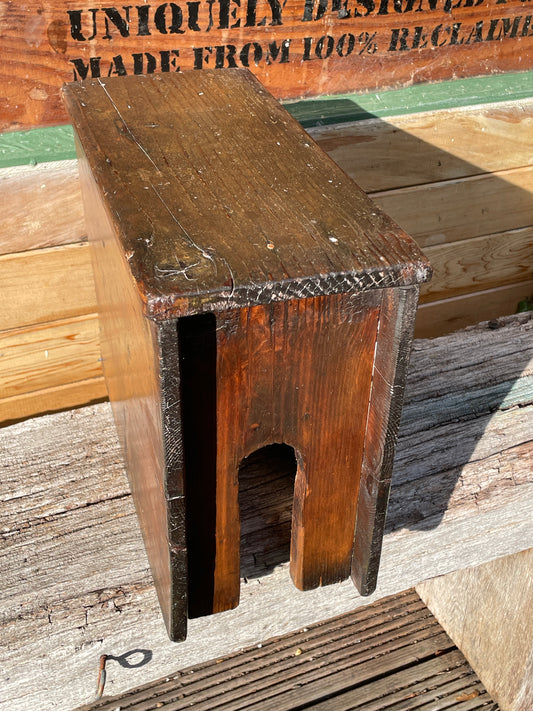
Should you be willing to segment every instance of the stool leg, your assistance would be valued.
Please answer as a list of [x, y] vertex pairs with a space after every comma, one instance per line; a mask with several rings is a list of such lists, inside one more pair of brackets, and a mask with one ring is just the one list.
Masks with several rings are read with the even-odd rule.
[[404, 389], [418, 301], [419, 286], [384, 291], [379, 333], [377, 341], [372, 390], [369, 405], [369, 415], [362, 467], [352, 568], [352, 579], [362, 595], [370, 595], [375, 589], [377, 580], [395, 450], [403, 402]]
[[215, 562], [213, 608], [217, 612], [237, 605], [239, 596], [239, 554], [238, 467], [243, 458], [262, 446], [276, 442], [284, 442], [294, 447], [299, 463], [295, 487], [291, 552], [291, 573], [297, 586], [306, 589], [341, 580], [349, 576], [351, 563], [360, 471], [362, 461], [383, 292], [375, 290], [357, 295], [334, 295], [258, 306], [217, 315], [217, 444]]
[[130, 275], [124, 270], [124, 254], [115, 237], [115, 229], [99, 195], [99, 191], [85, 161], [80, 161], [80, 167], [87, 212], [91, 216], [90, 225], [91, 250], [100, 315], [101, 343], [104, 373], [133, 496], [164, 619], [170, 638], [176, 641], [185, 640], [187, 628], [187, 563], [185, 541], [185, 506], [183, 486], [181, 452], [181, 428], [178, 349], [176, 323], [170, 320], [159, 325], [145, 317], [142, 301]]

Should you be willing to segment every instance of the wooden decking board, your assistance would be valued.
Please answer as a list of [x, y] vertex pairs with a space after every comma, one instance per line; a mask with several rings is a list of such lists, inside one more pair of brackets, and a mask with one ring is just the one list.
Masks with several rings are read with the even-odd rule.
[[[313, 644], [320, 649], [325, 639], [331, 641], [351, 637], [353, 644], [353, 633], [350, 628], [357, 624], [358, 640], [366, 634], [370, 638], [376, 628], [383, 624], [376, 620], [375, 608], [379, 605], [380, 617], [386, 617], [393, 622], [397, 619], [399, 625], [412, 615], [423, 613], [425, 619], [431, 616], [419, 597], [412, 591], [407, 591], [385, 599], [378, 603], [364, 607], [347, 614], [335, 617], [293, 634], [269, 640], [244, 652], [237, 652], [219, 660], [205, 662], [181, 673], [167, 682], [156, 682], [158, 702], [168, 701], [176, 697], [176, 685], [179, 678], [180, 694], [190, 696], [199, 690], [209, 690], [211, 682], [220, 684], [220, 680], [223, 675], [226, 682], [242, 679], [244, 666], [248, 680], [252, 671], [264, 669], [276, 662], [286, 659], [294, 660], [294, 650], [305, 645], [308, 652]], [[136, 708], [135, 704], [143, 702], [152, 696], [152, 685], [148, 685], [128, 697], [126, 704], [121, 704], [121, 709]], [[94, 709], [102, 707], [95, 705]]]
[[456, 711], [480, 708], [497, 709], [461, 653], [411, 590], [361, 609], [291, 634], [276, 638], [221, 659], [216, 659], [185, 669], [170, 677], [154, 682], [121, 696], [109, 697], [83, 707], [79, 711], [147, 711], [163, 708], [167, 711], [180, 711], [191, 707], [196, 711], [294, 711], [312, 708], [318, 711], [430, 711], [452, 708]]
[[[345, 659], [340, 671], [325, 676], [312, 678], [305, 675], [296, 679], [289, 689], [287, 684], [277, 684], [278, 694], [268, 699], [255, 700], [258, 696], [255, 691], [251, 692], [249, 702], [234, 708], [255, 711], [291, 711], [302, 708], [312, 707], [316, 700], [328, 695], [341, 693], [344, 689], [354, 686], [354, 669], [350, 659]], [[415, 633], [402, 641], [406, 643], [399, 648], [389, 644], [387, 649], [381, 649], [374, 655], [369, 653], [357, 669], [357, 684], [361, 685], [376, 677], [415, 663], [432, 655], [453, 647], [452, 643], [444, 632], [419, 641]], [[233, 706], [220, 706], [220, 711], [234, 711]]]
[[[434, 691], [441, 690], [443, 686], [451, 681], [460, 683], [463, 687], [471, 682], [472, 678], [476, 678], [472, 670], [459, 650], [454, 650], [444, 655], [440, 655], [434, 658], [377, 680], [361, 688], [347, 690], [343, 693], [316, 703], [313, 707], [316, 711], [355, 711], [360, 708], [366, 711], [393, 711], [394, 705], [401, 702], [405, 706], [407, 699], [413, 697], [413, 704], [420, 699], [420, 695], [430, 689]], [[436, 692], [431, 700], [435, 700]]]
[[[195, 703], [195, 707], [200, 711], [215, 709], [222, 711], [233, 711], [239, 709], [276, 709], [280, 711], [293, 708], [294, 702], [298, 703], [302, 695], [301, 685], [305, 685], [306, 696], [316, 697], [316, 687], [332, 686], [343, 688], [348, 677], [354, 673], [354, 667], [363, 666], [362, 674], [364, 679], [367, 670], [364, 664], [373, 660], [381, 653], [375, 648], [364, 654], [351, 656], [348, 650], [344, 655], [332, 653], [328, 660], [317, 660], [311, 655], [308, 661], [304, 660], [307, 655], [304, 651], [295, 666], [296, 649], [292, 659], [287, 660], [288, 663], [281, 668], [274, 668], [258, 682], [245, 675], [238, 688], [232, 691], [217, 687], [217, 694], [199, 704]], [[404, 653], [409, 644], [390, 652], [391, 660]], [[182, 709], [178, 704], [175, 709]]]
[[[307, 650], [323, 649], [324, 641], [341, 644], [346, 637], [353, 645], [353, 634], [350, 630], [352, 625], [357, 625], [359, 639], [371, 639], [376, 629], [384, 623], [376, 620], [374, 604], [346, 615], [338, 616], [301, 632], [285, 637], [278, 638], [265, 642], [259, 647], [252, 648], [246, 652], [247, 673], [293, 656], [293, 650], [305, 644]], [[427, 619], [429, 611], [413, 591], [409, 595], [387, 598], [379, 609], [381, 614], [387, 617], [393, 626], [401, 626], [405, 617], [421, 612]], [[243, 652], [238, 652], [218, 662], [215, 667], [211, 661], [194, 668], [194, 678], [181, 680], [184, 686], [193, 683], [205, 682], [209, 677], [218, 676], [223, 670], [229, 678], [238, 677], [242, 674]]]
[[[252, 649], [245, 655], [234, 657], [232, 667], [224, 669], [222, 661], [203, 669], [201, 680], [194, 674], [180, 681], [179, 699], [176, 698], [176, 682], [170, 685], [170, 692], [158, 696], [158, 701], [177, 709], [189, 698], [193, 698], [197, 710], [226, 708], [229, 699], [232, 703], [228, 708], [249, 708], [251, 701], [248, 696], [253, 687], [253, 700], [264, 699], [291, 688], [296, 683], [321, 681], [330, 674], [383, 654], [387, 646], [403, 648], [409, 640], [429, 634], [434, 635], [439, 629], [438, 625], [425, 608], [400, 617], [394, 620], [385, 619], [383, 624], [358, 631], [354, 638], [354, 623], [325, 632], [321, 630], [318, 636], [306, 634], [272, 642], [261, 657], [257, 658], [257, 648]], [[298, 666], [294, 667], [294, 660], [298, 656]]]
[[[376, 619], [374, 604], [346, 615], [342, 615], [316, 625], [309, 629], [286, 637], [276, 638], [251, 649], [246, 653], [246, 663], [247, 673], [292, 657], [294, 649], [304, 645], [308, 651], [323, 650], [325, 641], [342, 645], [343, 640], [348, 640], [346, 644], [353, 644], [353, 634], [350, 630], [352, 625], [357, 625], [359, 639], [371, 639], [379, 627], [383, 633], [382, 622]], [[387, 598], [380, 608], [380, 614], [387, 618], [393, 629], [401, 626], [408, 615], [414, 615], [420, 611], [425, 618], [429, 617], [427, 609], [415, 593], [410, 591], [410, 595]], [[223, 670], [230, 678], [242, 676], [243, 656], [242, 652], [238, 652], [218, 662], [216, 666], [209, 662], [195, 668], [194, 678], [182, 680], [189, 692], [188, 684], [203, 684], [209, 677], [218, 676]]]

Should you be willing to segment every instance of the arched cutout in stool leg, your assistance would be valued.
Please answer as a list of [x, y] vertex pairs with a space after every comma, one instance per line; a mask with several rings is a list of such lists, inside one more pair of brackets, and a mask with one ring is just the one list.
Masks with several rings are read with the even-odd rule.
[[266, 575], [276, 567], [289, 561], [294, 487], [297, 464], [294, 449], [288, 445], [276, 443], [257, 450], [242, 460], [239, 469], [240, 553], [240, 571], [241, 579], [257, 578]]

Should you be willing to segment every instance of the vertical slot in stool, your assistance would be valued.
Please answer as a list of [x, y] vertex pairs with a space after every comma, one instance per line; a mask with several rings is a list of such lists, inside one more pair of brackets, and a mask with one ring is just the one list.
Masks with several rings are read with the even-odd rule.
[[103, 79], [68, 85], [63, 90], [76, 135], [83, 193], [99, 303], [104, 371], [136, 506], [163, 614], [171, 640], [186, 637], [188, 609], [203, 615], [237, 606], [240, 586], [238, 472], [242, 459], [266, 445], [283, 442], [294, 448], [297, 461], [292, 522], [290, 571], [296, 586], [304, 590], [352, 577], [362, 595], [371, 593], [376, 583], [392, 465], [419, 285], [430, 277], [430, 266], [414, 242], [363, 193], [247, 71], [235, 69]]

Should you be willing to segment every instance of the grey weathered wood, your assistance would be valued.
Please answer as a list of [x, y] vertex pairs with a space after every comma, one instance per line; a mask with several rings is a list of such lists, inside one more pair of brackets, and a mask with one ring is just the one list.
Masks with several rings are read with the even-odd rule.
[[[124, 668], [114, 661], [108, 664], [107, 694], [122, 692], [176, 670], [364, 605], [370, 600], [359, 596], [350, 582], [301, 594], [291, 585], [286, 561], [269, 570], [260, 563], [253, 570], [254, 547], [245, 550], [248, 572], [237, 610], [190, 621], [189, 640], [178, 647], [167, 640], [123, 469], [109, 404], [104, 404], [31, 420], [0, 430], [1, 507], [0, 511], [2, 602], [1, 633], [0, 710], [70, 709], [94, 698], [99, 654], [120, 655], [135, 649], [151, 650], [152, 661], [138, 668]], [[426, 579], [533, 547], [533, 395], [531, 366], [533, 318], [525, 314], [502, 321], [502, 327], [492, 331], [487, 324], [432, 341], [417, 341], [413, 351], [394, 475], [378, 590], [370, 601], [403, 590]]]
[[533, 706], [533, 548], [525, 551], [472, 568], [451, 573], [446, 576], [421, 583], [418, 588], [420, 594], [465, 655], [503, 711], [525, 711]]

